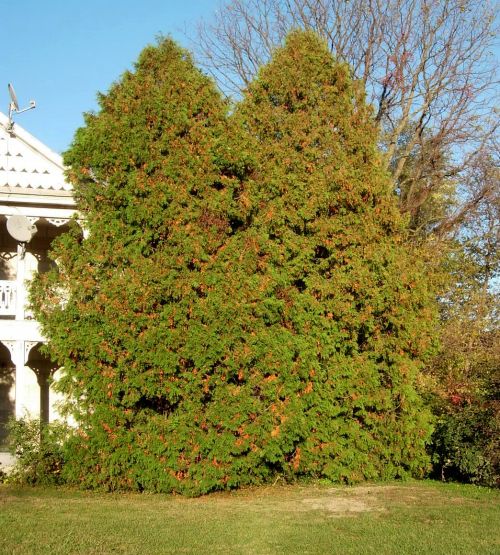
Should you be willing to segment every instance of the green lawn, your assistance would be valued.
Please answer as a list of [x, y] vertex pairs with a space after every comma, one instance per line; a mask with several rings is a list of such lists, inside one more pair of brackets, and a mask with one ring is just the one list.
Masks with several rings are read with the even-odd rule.
[[430, 482], [413, 482], [408, 484], [374, 485], [346, 488], [323, 486], [276, 486], [192, 499], [164, 495], [98, 494], [62, 489], [22, 488], [6, 485], [0, 486], [0, 552], [7, 554], [105, 554], [109, 553], [142, 554], [309, 554], [494, 554], [500, 554], [500, 492], [480, 488]]

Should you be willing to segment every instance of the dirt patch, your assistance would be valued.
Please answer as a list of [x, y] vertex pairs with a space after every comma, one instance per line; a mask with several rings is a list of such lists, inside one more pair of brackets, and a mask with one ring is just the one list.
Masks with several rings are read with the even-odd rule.
[[332, 496], [334, 497], [307, 498], [302, 501], [302, 504], [306, 510], [319, 510], [327, 512], [334, 516], [345, 516], [351, 513], [354, 514], [373, 511], [382, 511], [383, 509], [372, 504], [369, 504], [361, 500], [349, 497]]
[[[248, 503], [248, 491], [228, 497], [228, 501], [234, 510], [235, 506], [235, 496], [241, 504], [241, 510], [256, 512], [264, 512], [270, 510], [277, 513], [317, 512], [333, 517], [353, 517], [364, 513], [383, 512], [395, 507], [412, 507], [427, 503], [431, 501], [439, 506], [441, 502], [449, 502], [450, 496], [442, 496], [438, 490], [420, 485], [416, 486], [408, 485], [368, 485], [349, 487], [323, 487], [319, 486], [293, 487], [268, 487], [253, 491], [252, 496], [252, 501]], [[464, 503], [463, 498], [456, 498], [457, 503]], [[450, 499], [455, 503], [455, 498]]]

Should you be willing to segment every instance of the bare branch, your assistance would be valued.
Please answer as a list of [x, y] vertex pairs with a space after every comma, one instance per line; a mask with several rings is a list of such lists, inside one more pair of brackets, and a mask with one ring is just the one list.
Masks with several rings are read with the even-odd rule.
[[[451, 174], [457, 187], [467, 187], [462, 181], [470, 177], [469, 166], [495, 131], [496, 122], [492, 114], [498, 98], [498, 61], [494, 55], [497, 27], [498, 5], [496, 1], [446, 0], [225, 0], [212, 22], [199, 25], [195, 46], [200, 61], [218, 80], [226, 92], [239, 94], [269, 58], [274, 47], [281, 44], [288, 31], [294, 27], [312, 28], [325, 38], [336, 57], [349, 63], [355, 77], [363, 81], [369, 102], [374, 105], [374, 117], [381, 127], [381, 139], [387, 167], [392, 173], [398, 189], [410, 188], [401, 198], [401, 209], [408, 212], [417, 210], [443, 187], [449, 187]], [[463, 217], [474, 210], [474, 201], [463, 199]], [[441, 229], [452, 229], [451, 224], [443, 221]], [[426, 160], [441, 160], [434, 168]], [[464, 219], [458, 216], [454, 221], [458, 225]]]

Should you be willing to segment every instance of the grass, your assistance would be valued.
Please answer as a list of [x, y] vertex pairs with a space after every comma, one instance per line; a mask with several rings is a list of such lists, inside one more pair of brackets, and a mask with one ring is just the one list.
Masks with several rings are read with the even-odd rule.
[[189, 499], [174, 496], [137, 494], [98, 494], [65, 489], [21, 488], [10, 485], [0, 486], [0, 553], [5, 554], [165, 554], [242, 554], [246, 555], [285, 554], [399, 554], [500, 554], [500, 492], [477, 487], [429, 482], [413, 482], [406, 484], [374, 485], [346, 488], [318, 485], [269, 487]]

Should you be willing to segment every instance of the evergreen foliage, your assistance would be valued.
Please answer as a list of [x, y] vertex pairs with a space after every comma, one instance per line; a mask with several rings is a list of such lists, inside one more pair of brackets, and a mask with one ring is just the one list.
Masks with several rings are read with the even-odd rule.
[[403, 244], [404, 226], [377, 148], [377, 134], [359, 86], [351, 81], [348, 68], [334, 60], [324, 44], [312, 33], [295, 32], [260, 73], [232, 115], [211, 82], [195, 68], [189, 56], [168, 38], [142, 52], [134, 72], [127, 73], [100, 100], [100, 112], [88, 115], [66, 156], [80, 209], [86, 216], [89, 236], [83, 240], [77, 229], [62, 239], [54, 252], [61, 271], [40, 276], [32, 289], [35, 311], [50, 342], [51, 355], [66, 369], [59, 386], [69, 397], [78, 428], [69, 446], [65, 478], [88, 487], [200, 493], [266, 481], [278, 475], [323, 477], [344, 482], [422, 474], [428, 463], [425, 447], [430, 431], [428, 416], [414, 388], [422, 358], [431, 347], [432, 311], [424, 277], [415, 258]]
[[287, 42], [249, 88], [238, 111], [258, 153], [256, 169], [247, 197], [252, 209], [252, 225], [231, 239], [239, 245], [234, 252], [245, 252], [245, 261], [230, 266], [242, 268], [237, 283], [247, 282], [246, 305], [251, 305], [253, 339], [247, 350], [261, 352], [251, 370], [260, 372], [261, 392], [267, 399], [266, 422], [259, 427], [270, 430], [263, 447], [286, 475], [303, 474], [348, 481], [419, 474], [425, 467], [424, 445], [428, 435], [428, 419], [414, 388], [421, 356], [431, 347], [429, 330], [432, 320], [425, 280], [416, 262], [402, 244], [404, 228], [390, 182], [377, 151], [377, 132], [359, 85], [351, 81], [348, 67], [335, 61], [321, 40], [312, 33], [294, 32]]
[[78, 229], [62, 238], [54, 253], [60, 272], [42, 275], [34, 288], [36, 313], [50, 342], [51, 353], [66, 370], [59, 386], [74, 404], [70, 408], [79, 425], [65, 470], [68, 479], [93, 487], [169, 490], [186, 489], [181, 481], [189, 466], [184, 461], [188, 448], [197, 449], [193, 418], [197, 411], [198, 381], [185, 353], [190, 316], [202, 290], [201, 270], [222, 244], [230, 229], [229, 219], [239, 216], [236, 199], [240, 181], [232, 176], [245, 168], [233, 164], [226, 138], [232, 135], [227, 128], [227, 107], [211, 81], [195, 68], [189, 55], [168, 39], [143, 51], [133, 72], [128, 72], [99, 99], [100, 112], [86, 115], [86, 126], [78, 131], [65, 159], [89, 236], [83, 241]]

